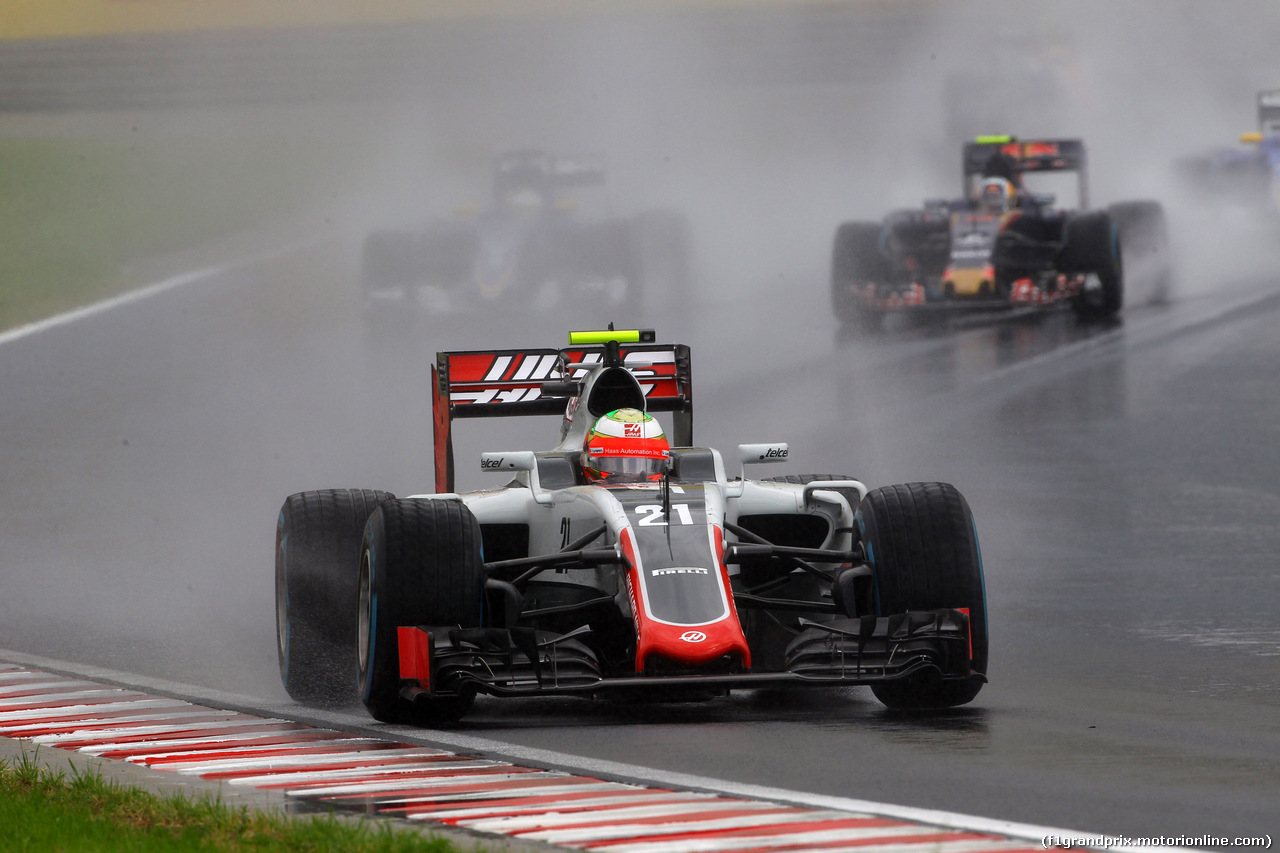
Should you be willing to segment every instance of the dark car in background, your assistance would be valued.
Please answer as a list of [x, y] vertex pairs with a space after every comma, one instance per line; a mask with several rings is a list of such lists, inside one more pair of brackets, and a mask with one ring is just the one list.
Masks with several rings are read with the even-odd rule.
[[[928, 200], [921, 208], [894, 211], [879, 222], [845, 222], [838, 227], [833, 245], [831, 287], [833, 309], [842, 325], [863, 330], [878, 329], [888, 314], [935, 316], [946, 313], [1070, 305], [1082, 318], [1097, 319], [1114, 316], [1124, 304], [1126, 282], [1141, 278], [1161, 297], [1170, 275], [1164, 210], [1158, 201], [1121, 202], [1099, 210], [1088, 210], [1087, 157], [1082, 139], [1019, 140], [1009, 136], [985, 136], [963, 145], [963, 198]], [[1054, 194], [1036, 190], [1033, 179], [1046, 176], [1056, 179]], [[1059, 205], [1059, 194], [1073, 194], [1076, 205]]]
[[620, 216], [614, 211], [606, 190], [607, 175], [601, 159], [557, 157], [540, 150], [524, 149], [500, 153], [493, 161], [491, 202], [481, 210], [461, 209], [414, 229], [373, 231], [364, 242], [360, 275], [364, 308], [371, 321], [410, 316], [436, 317], [482, 311], [551, 312], [578, 301], [599, 309], [635, 310], [643, 304], [643, 289], [658, 282], [670, 286], [682, 280], [687, 238], [683, 216], [670, 210]]

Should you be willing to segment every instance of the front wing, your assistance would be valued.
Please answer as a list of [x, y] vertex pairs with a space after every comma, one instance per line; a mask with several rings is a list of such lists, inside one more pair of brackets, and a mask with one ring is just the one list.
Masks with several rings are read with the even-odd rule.
[[986, 297], [930, 297], [922, 285], [917, 284], [885, 291], [874, 283], [850, 286], [850, 296], [867, 309], [884, 313], [898, 313], [907, 312], [915, 314], [997, 311], [1021, 308], [1034, 308], [1066, 303], [1079, 294], [1084, 285], [1084, 275], [1057, 274], [1051, 282], [1052, 286], [1042, 286], [1027, 278], [1014, 282], [1008, 296]]
[[868, 616], [823, 623], [805, 622], [785, 651], [783, 669], [775, 671], [717, 671], [711, 667], [698, 671], [606, 676], [587, 639], [590, 632], [585, 628], [563, 635], [529, 629], [463, 629], [434, 626], [403, 627], [399, 628], [401, 695], [407, 700], [472, 692], [503, 696], [634, 694], [684, 688], [722, 690], [765, 687], [863, 685], [893, 681], [928, 672], [947, 681], [983, 677], [970, 669], [972, 651], [967, 610], [913, 611], [886, 617]]

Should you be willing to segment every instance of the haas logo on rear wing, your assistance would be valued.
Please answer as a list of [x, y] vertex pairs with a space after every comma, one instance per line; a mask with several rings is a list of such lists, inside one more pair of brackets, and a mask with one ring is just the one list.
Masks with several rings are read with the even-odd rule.
[[[496, 417], [538, 415], [563, 415], [589, 371], [603, 363], [606, 347], [585, 345], [559, 349], [498, 350], [438, 353], [432, 369], [433, 417], [437, 491], [448, 492], [454, 489], [451, 424], [455, 418]], [[622, 365], [636, 378], [645, 396], [647, 410], [685, 413], [691, 426], [692, 391], [689, 349], [686, 345], [638, 343], [621, 345]]]
[[[603, 352], [597, 348], [450, 353], [438, 354], [436, 369], [437, 384], [442, 376], [447, 378], [449, 404], [454, 405], [483, 406], [507, 406], [545, 400], [541, 384], [551, 381], [581, 381], [590, 368], [601, 363]], [[623, 349], [624, 366], [637, 378], [647, 398], [651, 400], [680, 396], [675, 345], [642, 345], [642, 348]], [[458, 412], [454, 417], [552, 413], [539, 411], [518, 411], [488, 412], [484, 415]], [[554, 414], [563, 411], [564, 399], [557, 394]]]

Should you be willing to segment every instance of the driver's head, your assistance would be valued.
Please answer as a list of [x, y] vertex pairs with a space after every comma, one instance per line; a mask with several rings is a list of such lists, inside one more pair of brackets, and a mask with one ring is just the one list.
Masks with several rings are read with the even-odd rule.
[[1005, 212], [1013, 207], [1015, 200], [1015, 192], [1012, 184], [1008, 179], [997, 177], [988, 177], [982, 181], [978, 189], [978, 203], [984, 209], [995, 212]]
[[545, 201], [542, 195], [536, 188], [525, 186], [509, 188], [502, 196], [501, 201], [502, 206], [509, 211], [519, 213], [539, 213], [545, 205]]
[[670, 469], [670, 448], [660, 424], [648, 414], [633, 408], [620, 408], [601, 416], [593, 425], [587, 434], [582, 456], [582, 464], [588, 481], [601, 484], [638, 483], [655, 479]]

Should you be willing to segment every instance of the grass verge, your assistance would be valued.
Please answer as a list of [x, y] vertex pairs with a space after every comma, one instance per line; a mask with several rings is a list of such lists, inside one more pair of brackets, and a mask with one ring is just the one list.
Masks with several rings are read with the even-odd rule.
[[121, 275], [124, 265], [210, 242], [330, 199], [337, 194], [338, 175], [347, 174], [355, 154], [287, 135], [129, 138], [0, 137], [0, 331], [103, 299], [140, 284]]
[[92, 772], [65, 773], [39, 766], [34, 758], [26, 755], [14, 765], [0, 760], [0, 836], [8, 853], [59, 851], [101, 851], [105, 853], [164, 853], [184, 851], [216, 851], [220, 853], [329, 853], [458, 853], [459, 848], [447, 841], [388, 823], [343, 820], [331, 815], [298, 817], [224, 805], [215, 798], [193, 799], [179, 795], [162, 796], [120, 785]]

